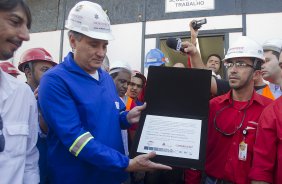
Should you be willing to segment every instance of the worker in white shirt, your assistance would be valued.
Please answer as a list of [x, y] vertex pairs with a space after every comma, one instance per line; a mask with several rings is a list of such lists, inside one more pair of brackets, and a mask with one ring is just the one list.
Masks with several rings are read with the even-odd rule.
[[[27, 84], [20, 82], [16, 79], [0, 69], [0, 151], [0, 184], [32, 184], [39, 183], [39, 176], [38, 161], [39, 155], [36, 147], [38, 128], [38, 117], [36, 100], [30, 88]], [[29, 8], [24, 0], [0, 0], [0, 60], [6, 60], [12, 57], [14, 53], [21, 45], [23, 41], [29, 41], [29, 30], [31, 23], [31, 16]]]

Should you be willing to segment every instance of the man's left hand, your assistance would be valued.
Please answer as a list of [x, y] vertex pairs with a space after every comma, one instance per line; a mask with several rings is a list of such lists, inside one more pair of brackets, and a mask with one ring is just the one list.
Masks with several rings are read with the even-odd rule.
[[146, 107], [146, 102], [141, 106], [136, 106], [128, 112], [127, 117], [128, 122], [131, 124], [138, 123], [141, 115], [141, 113]]

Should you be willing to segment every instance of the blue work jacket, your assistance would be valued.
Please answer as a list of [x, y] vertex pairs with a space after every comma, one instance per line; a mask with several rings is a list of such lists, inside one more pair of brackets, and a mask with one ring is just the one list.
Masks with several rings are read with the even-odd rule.
[[119, 184], [127, 178], [127, 174], [125, 170], [129, 163], [129, 158], [125, 156], [123, 146], [121, 134], [121, 128], [127, 128], [130, 126], [126, 119], [127, 112], [121, 112], [124, 106], [117, 94], [115, 86], [113, 81], [109, 74], [100, 69], [97, 70], [99, 77], [98, 81], [91, 76], [78, 66], [73, 59], [73, 54], [69, 53], [65, 58], [63, 62], [45, 73], [40, 82], [39, 95], [39, 102], [43, 116], [49, 128], [47, 139], [48, 143], [48, 164], [52, 184], [75, 184], [79, 183], [88, 184]]

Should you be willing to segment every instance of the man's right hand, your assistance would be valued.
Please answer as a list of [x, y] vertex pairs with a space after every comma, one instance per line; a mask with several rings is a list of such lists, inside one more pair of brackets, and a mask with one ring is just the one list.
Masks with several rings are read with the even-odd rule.
[[200, 53], [198, 51], [197, 49], [192, 43], [188, 41], [185, 41], [181, 43], [181, 47], [184, 49], [184, 53], [189, 55], [193, 56]]
[[168, 166], [150, 161], [150, 158], [152, 158], [156, 156], [156, 153], [154, 152], [149, 152], [151, 153], [136, 156], [135, 158], [131, 159], [130, 159], [128, 167], [126, 169], [127, 172], [145, 171], [162, 170], [171, 170], [173, 169], [169, 166]]
[[189, 23], [189, 27], [191, 35], [191, 42], [195, 47], [197, 43], [197, 39], [199, 31], [198, 30], [194, 30], [192, 26], [192, 22], [196, 21], [197, 20], [193, 20]]
[[38, 99], [38, 93], [39, 85], [34, 91], [34, 95], [36, 99], [37, 101]]

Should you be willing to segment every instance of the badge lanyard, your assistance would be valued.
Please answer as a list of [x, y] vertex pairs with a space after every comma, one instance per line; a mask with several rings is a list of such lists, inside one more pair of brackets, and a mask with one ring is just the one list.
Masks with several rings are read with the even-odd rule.
[[243, 138], [244, 139], [240, 142], [239, 146], [238, 159], [244, 161], [248, 160], [247, 159], [247, 153], [248, 145], [245, 141], [247, 133], [248, 135], [248, 131], [249, 130], [246, 129], [242, 130]]
[[[230, 132], [226, 132], [220, 129], [217, 124], [216, 120], [217, 118], [225, 109], [230, 108], [234, 106], [234, 101], [232, 98], [232, 103], [224, 107], [218, 111], [216, 113], [214, 119], [214, 126], [216, 130], [226, 136], [230, 136], [235, 134], [242, 126], [246, 116], [247, 107], [248, 108], [250, 104], [250, 100], [249, 99], [248, 103], [245, 108], [241, 109], [244, 113], [242, 119], [240, 123], [235, 129], [234, 131]], [[242, 161], [246, 161], [247, 159], [247, 154], [248, 144], [246, 144], [245, 140], [248, 133], [247, 129], [244, 129], [243, 131], [242, 129], [243, 139], [240, 143], [239, 145], [238, 158], [238, 159]]]
[[217, 118], [225, 109], [230, 108], [234, 106], [234, 101], [232, 98], [232, 103], [224, 107], [218, 111], [216, 113], [214, 119], [214, 126], [216, 130], [226, 136], [230, 136], [235, 134], [242, 126], [246, 116], [247, 107], [248, 108], [250, 104], [250, 99], [248, 102], [247, 106], [245, 108], [241, 109], [244, 113], [242, 119], [240, 123], [235, 129], [234, 131], [230, 132], [226, 132], [222, 130], [218, 127], [216, 119], [217, 119]]

